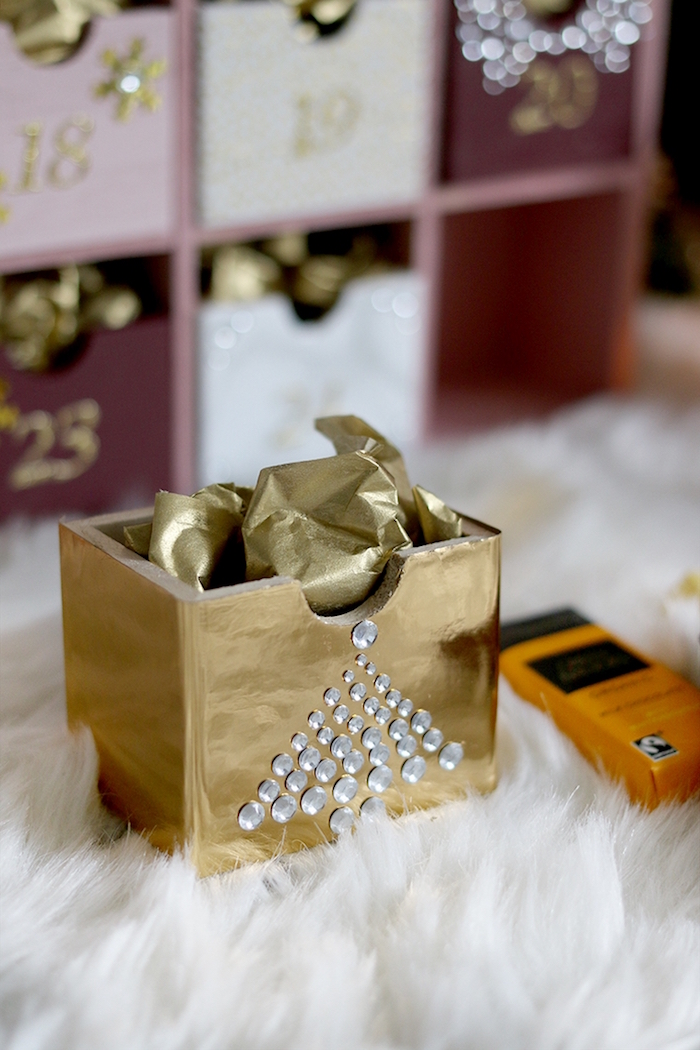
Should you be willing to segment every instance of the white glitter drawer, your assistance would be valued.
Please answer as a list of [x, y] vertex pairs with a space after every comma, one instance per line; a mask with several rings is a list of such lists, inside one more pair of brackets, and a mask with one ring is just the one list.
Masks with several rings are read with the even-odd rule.
[[347, 25], [334, 35], [303, 44], [295, 36], [284, 4], [257, 2], [204, 4], [200, 12], [199, 161], [201, 220], [209, 226], [287, 215], [302, 215], [412, 200], [420, 194], [424, 179], [428, 84], [429, 10], [427, 0], [360, 0]]
[[409, 448], [419, 435], [423, 390], [424, 344], [422, 328], [422, 282], [414, 272], [397, 272], [350, 282], [335, 307], [321, 321], [305, 322], [298, 319], [289, 301], [279, 293], [253, 303], [211, 303], [201, 308], [199, 320], [199, 481], [204, 485], [224, 478], [254, 484], [260, 465], [323, 457], [328, 452], [326, 440], [314, 430], [313, 420], [320, 415], [355, 414], [367, 420], [401, 448]]

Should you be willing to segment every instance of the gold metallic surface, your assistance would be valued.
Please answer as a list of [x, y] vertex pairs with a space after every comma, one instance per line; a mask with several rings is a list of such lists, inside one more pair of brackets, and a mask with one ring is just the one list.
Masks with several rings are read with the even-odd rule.
[[100, 327], [119, 329], [134, 321], [141, 311], [140, 299], [132, 289], [121, 286], [108, 287], [101, 272], [93, 265], [69, 265], [58, 270], [56, 280], [45, 277], [21, 277], [0, 281], [0, 341], [10, 362], [16, 370], [44, 372], [61, 363], [62, 352], [74, 344], [80, 335]]
[[255, 300], [281, 289], [283, 278], [281, 266], [276, 259], [247, 245], [227, 245], [216, 249], [213, 254], [210, 296], [213, 301], [246, 301]]
[[397, 489], [400, 507], [399, 520], [414, 542], [419, 539], [420, 529], [411, 486], [401, 452], [382, 435], [359, 417], [351, 415], [320, 417], [314, 421], [315, 428], [332, 442], [337, 453], [341, 454], [366, 448], [368, 438], [377, 443], [380, 447], [372, 449], [372, 457], [385, 468], [393, 479]]
[[[149, 520], [147, 511], [61, 525], [61, 544], [68, 707], [71, 723], [87, 723], [96, 735], [107, 802], [165, 848], [185, 842], [201, 875], [333, 839], [328, 823], [332, 800], [315, 818], [299, 813], [286, 825], [277, 824], [267, 815], [258, 831], [244, 832], [236, 819], [241, 806], [254, 799], [275, 755], [288, 751], [295, 731], [314, 736], [306, 721], [311, 711], [325, 708], [322, 693], [331, 685], [341, 690], [354, 714], [361, 709], [349, 699], [342, 672], [351, 667], [370, 690], [372, 679], [355, 666], [351, 630], [362, 618], [371, 617], [380, 633], [368, 656], [417, 707], [429, 710], [448, 741], [461, 742], [466, 756], [454, 772], [441, 769], [435, 755], [424, 754], [428, 768], [422, 780], [412, 786], [400, 778], [401, 760], [391, 747], [392, 785], [383, 795], [390, 813], [398, 814], [462, 797], [470, 786], [489, 791], [495, 784], [494, 743], [498, 655], [499, 534], [465, 518], [465, 538], [394, 553], [380, 587], [363, 606], [339, 616], [321, 617], [311, 611], [298, 581], [278, 577], [201, 593], [134, 554], [119, 542], [124, 527]], [[369, 793], [365, 783], [369, 767], [366, 756], [357, 797], [349, 804], [355, 813]]]
[[156, 495], [148, 552], [149, 560], [180, 580], [200, 590], [206, 590], [233, 534], [240, 529], [244, 514], [244, 501], [233, 484], [213, 484], [189, 497], [162, 491]]
[[386, 470], [375, 460], [370, 449], [322, 459], [265, 468], [261, 473], [242, 527], [248, 581], [274, 576], [291, 576], [300, 582], [307, 601], [314, 611], [328, 613], [354, 605], [363, 600], [378, 580], [392, 552], [409, 545], [410, 540], [398, 519], [399, 508], [396, 486]]
[[100, 784], [107, 804], [142, 830], [154, 831], [156, 843], [168, 848], [184, 840], [184, 750], [186, 713], [183, 686], [180, 608], [172, 593], [132, 569], [132, 563], [149, 564], [122, 547], [120, 559], [100, 549], [111, 542], [95, 529], [91, 542], [70, 526], [60, 525], [60, 534], [66, 685], [69, 724], [88, 723], [93, 733], [100, 758]]
[[462, 535], [462, 523], [460, 515], [451, 509], [438, 497], [417, 484], [412, 490], [424, 540], [428, 544], [444, 540], [457, 538]]
[[34, 61], [40, 64], [53, 64], [67, 59], [78, 47], [87, 23], [95, 14], [103, 17], [116, 14], [120, 6], [119, 0], [0, 0], [0, 21], [7, 21], [12, 27], [18, 48]]

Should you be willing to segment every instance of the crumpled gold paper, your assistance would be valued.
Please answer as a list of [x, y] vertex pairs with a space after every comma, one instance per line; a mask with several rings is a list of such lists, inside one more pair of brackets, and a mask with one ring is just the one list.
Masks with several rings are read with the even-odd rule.
[[40, 64], [53, 64], [64, 60], [74, 52], [80, 41], [84, 28], [93, 16], [110, 16], [117, 13], [121, 5], [121, 0], [0, 0], [0, 21], [6, 21], [11, 25], [18, 48], [34, 61]]
[[397, 490], [400, 507], [399, 520], [414, 542], [419, 538], [420, 528], [411, 486], [401, 452], [377, 431], [359, 417], [351, 415], [320, 417], [314, 421], [315, 428], [332, 442], [338, 454], [346, 453], [363, 447], [369, 438], [381, 446], [372, 454], [394, 480]]
[[224, 558], [230, 563], [231, 575], [235, 577], [236, 563], [240, 558], [238, 532], [243, 521], [245, 505], [243, 496], [234, 484], [214, 484], [196, 492], [192, 497], [161, 491], [156, 495], [152, 523], [143, 525], [128, 527], [124, 530], [125, 544], [141, 554], [148, 538], [147, 552], [149, 560], [177, 578], [203, 591], [211, 586], [215, 571], [224, 569], [221, 563]]
[[368, 440], [366, 448], [330, 458], [267, 468], [261, 472], [242, 528], [246, 559], [246, 579], [250, 580], [284, 574], [300, 580], [309, 605], [316, 613], [327, 614], [359, 604], [374, 587], [392, 553], [396, 550], [411, 546], [411, 541], [399, 520], [398, 494], [394, 481], [373, 455], [377, 444]]
[[22, 371], [46, 372], [51, 368], [81, 335], [100, 327], [119, 329], [134, 321], [141, 311], [141, 302], [133, 290], [124, 286], [108, 286], [98, 268], [90, 265], [69, 265], [58, 270], [57, 279], [46, 277], [15, 278], [3, 283], [0, 277], [0, 340], [13, 367]]
[[451, 509], [437, 496], [420, 486], [416, 485], [412, 489], [423, 538], [426, 544], [462, 537], [462, 521], [461, 516]]
[[211, 485], [189, 497], [160, 491], [156, 497], [153, 521], [124, 528], [124, 544], [198, 590], [282, 575], [298, 579], [312, 611], [326, 616], [361, 603], [376, 586], [392, 553], [419, 543], [455, 538], [462, 534], [461, 518], [436, 496], [420, 486], [411, 489], [400, 451], [364, 421], [354, 416], [334, 416], [316, 420], [317, 429], [333, 441], [337, 456], [262, 469], [254, 491], [229, 484]]

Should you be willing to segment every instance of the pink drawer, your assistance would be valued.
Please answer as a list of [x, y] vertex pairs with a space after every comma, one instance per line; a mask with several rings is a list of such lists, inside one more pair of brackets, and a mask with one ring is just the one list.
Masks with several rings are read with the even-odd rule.
[[[87, 250], [109, 243], [168, 237], [173, 226], [175, 152], [174, 129], [174, 20], [170, 11], [161, 9], [127, 11], [114, 18], [93, 20], [83, 45], [69, 60], [52, 66], [37, 66], [16, 49], [10, 26], [0, 23], [0, 183], [0, 262], [36, 253], [49, 254], [54, 250]], [[158, 95], [159, 107], [153, 112], [143, 104], [141, 92], [131, 93], [136, 102], [128, 119], [119, 119], [118, 107], [129, 95], [115, 90], [100, 98], [97, 87], [116, 77], [104, 59], [110, 49], [119, 61], [127, 59], [136, 41], [143, 41], [142, 64], [163, 60], [166, 67], [149, 81], [147, 71], [140, 81]], [[131, 69], [128, 59], [117, 71], [116, 82], [133, 89], [138, 82], [124, 79]]]

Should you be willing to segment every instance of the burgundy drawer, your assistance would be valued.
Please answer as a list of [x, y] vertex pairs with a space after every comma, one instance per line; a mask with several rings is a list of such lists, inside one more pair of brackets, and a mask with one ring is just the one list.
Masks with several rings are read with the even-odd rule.
[[15, 371], [0, 357], [0, 465], [1, 517], [17, 514], [33, 515], [69, 511], [94, 513], [113, 508], [151, 503], [154, 491], [169, 484], [169, 442], [168, 319], [150, 316], [120, 331], [102, 330], [91, 336], [83, 356], [62, 371], [42, 374]]
[[[576, 127], [561, 127], [554, 120], [548, 127], [533, 131], [525, 108], [537, 107], [534, 85], [523, 78], [518, 86], [507, 88], [499, 95], [490, 95], [484, 90], [482, 64], [464, 59], [455, 31], [459, 23], [455, 13], [451, 23], [443, 159], [443, 179], [453, 181], [623, 158], [629, 154], [636, 47], [632, 49], [630, 69], [622, 73], [599, 72], [587, 56], [579, 52], [569, 52], [559, 56], [544, 55], [537, 61], [543, 64], [545, 73], [556, 74], [561, 80], [563, 97], [576, 97], [576, 88], [572, 81], [575, 71], [583, 74], [579, 81], [578, 119], [583, 121]], [[593, 85], [595, 104], [590, 108], [590, 90], [584, 91]]]

